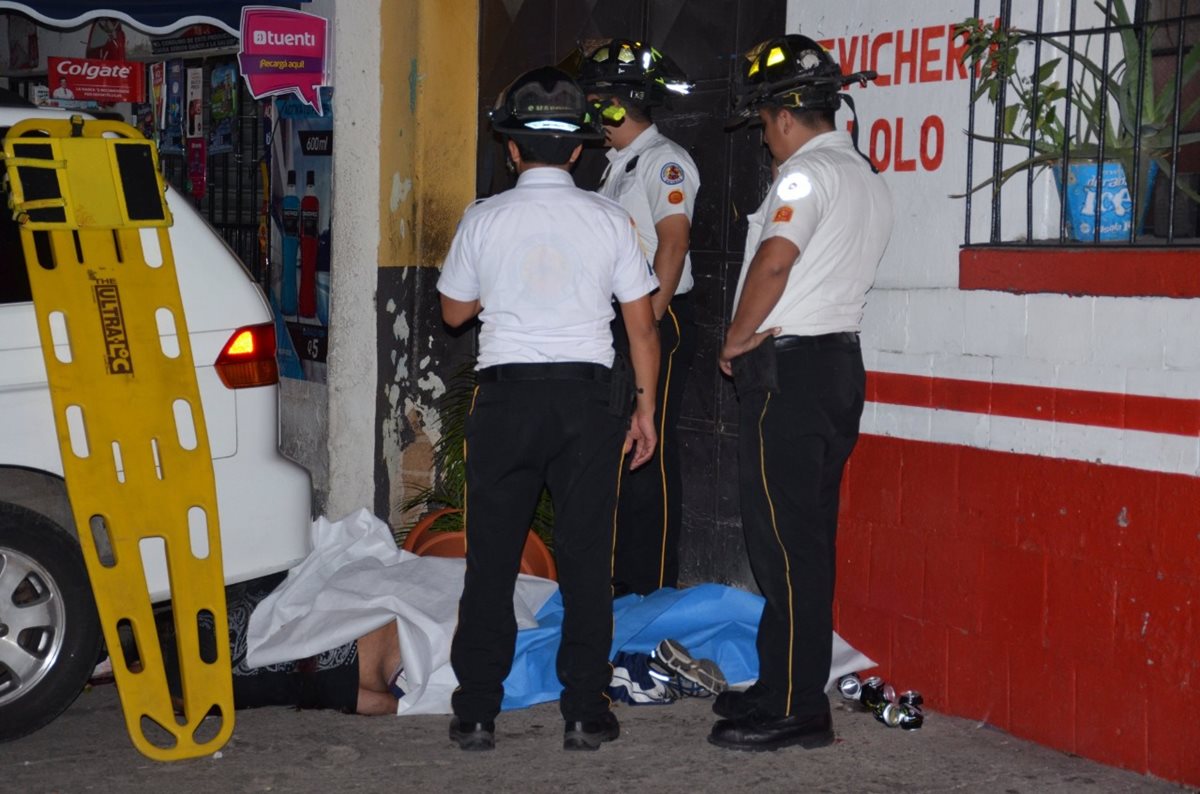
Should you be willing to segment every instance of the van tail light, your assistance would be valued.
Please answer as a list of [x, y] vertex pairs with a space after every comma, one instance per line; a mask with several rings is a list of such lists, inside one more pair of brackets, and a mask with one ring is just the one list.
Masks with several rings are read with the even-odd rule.
[[221, 380], [227, 388], [234, 389], [271, 385], [278, 383], [278, 368], [276, 360], [276, 335], [274, 323], [268, 323], [241, 327], [234, 331], [215, 362], [215, 368]]

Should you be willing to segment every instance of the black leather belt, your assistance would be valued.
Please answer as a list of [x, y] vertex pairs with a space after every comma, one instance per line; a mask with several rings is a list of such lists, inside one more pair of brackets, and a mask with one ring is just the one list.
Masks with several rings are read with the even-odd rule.
[[497, 365], [478, 370], [476, 374], [478, 382], [561, 380], [571, 380], [605, 382], [611, 382], [612, 369], [599, 364], [584, 362], [562, 362], [560, 363], [518, 363]]
[[817, 349], [828, 347], [843, 346], [848, 344], [859, 345], [859, 334], [855, 332], [845, 332], [845, 331], [813, 336], [791, 335], [783, 335], [774, 337], [774, 346], [777, 351], [784, 351], [796, 349]]

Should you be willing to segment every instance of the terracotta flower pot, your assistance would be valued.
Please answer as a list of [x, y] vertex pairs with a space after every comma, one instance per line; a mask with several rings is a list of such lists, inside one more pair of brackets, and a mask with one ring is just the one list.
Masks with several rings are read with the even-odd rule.
[[416, 549], [429, 531], [434, 522], [442, 516], [460, 512], [457, 508], [445, 507], [433, 511], [421, 517], [409, 532], [402, 546], [404, 550], [416, 553]]
[[[440, 516], [461, 512], [455, 508], [441, 508], [422, 517], [409, 533], [403, 545], [404, 549], [423, 556], [465, 557], [466, 545], [465, 533], [457, 531], [431, 532], [430, 527]], [[553, 556], [548, 547], [534, 531], [530, 530], [522, 554], [519, 572], [557, 581], [557, 571]]]

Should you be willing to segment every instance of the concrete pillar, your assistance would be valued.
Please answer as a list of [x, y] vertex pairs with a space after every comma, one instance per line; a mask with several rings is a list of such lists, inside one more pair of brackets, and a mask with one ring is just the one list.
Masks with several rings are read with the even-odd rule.
[[380, 167], [381, 45], [381, 0], [358, 0], [340, 5], [334, 20], [334, 135], [331, 294], [328, 364], [328, 442], [329, 480], [325, 514], [337, 518], [353, 510], [373, 505], [376, 370], [375, 300], [380, 232], [378, 174]]
[[429, 479], [430, 449], [439, 427], [435, 402], [443, 389], [442, 352], [449, 343], [441, 327], [434, 283], [461, 212], [474, 197], [478, 61], [478, 0], [358, 0], [339, 4], [335, 28], [335, 130], [333, 254], [329, 366], [329, 491], [326, 513], [335, 517], [364, 505], [395, 524], [407, 481]]

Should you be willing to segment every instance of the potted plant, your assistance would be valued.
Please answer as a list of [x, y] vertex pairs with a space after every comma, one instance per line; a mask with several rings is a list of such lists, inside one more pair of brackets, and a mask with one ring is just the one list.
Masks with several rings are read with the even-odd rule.
[[[1153, 179], [1158, 169], [1168, 169], [1175, 150], [1174, 129], [1184, 127], [1200, 110], [1200, 101], [1181, 107], [1175, 119], [1177, 91], [1200, 72], [1200, 48], [1193, 47], [1184, 58], [1178, 86], [1174, 73], [1164, 86], [1155, 86], [1149, 45], [1155, 28], [1147, 25], [1140, 33], [1131, 22], [1124, 0], [1096, 3], [1105, 20], [1101, 32], [1077, 34], [1065, 40], [971, 18], [955, 27], [966, 45], [961, 57], [979, 75], [972, 102], [985, 96], [999, 108], [996, 134], [971, 133], [976, 140], [1025, 149], [1026, 157], [973, 187], [972, 192], [991, 184], [996, 192], [1013, 175], [1029, 170], [1055, 169], [1062, 198], [1068, 202], [1067, 217], [1074, 239], [1093, 240], [1092, 221], [1101, 218], [1099, 240], [1127, 238], [1132, 227], [1140, 230], [1151, 195]], [[1200, 133], [1179, 133], [1178, 146], [1200, 141]], [[1104, 37], [1118, 35], [1120, 44], [1104, 55]], [[1182, 184], [1178, 188], [1198, 203], [1200, 196]], [[1100, 48], [1099, 62], [1088, 54], [1093, 47]], [[1075, 196], [1082, 200], [1077, 208], [1069, 206]], [[1104, 213], [1111, 213], [1116, 222], [1105, 222]], [[1136, 186], [1136, 198], [1129, 193]]]
[[[430, 553], [442, 556], [456, 556], [466, 549], [462, 539], [437, 538], [440, 533], [460, 533], [464, 530], [463, 517], [465, 487], [465, 429], [475, 392], [476, 381], [472, 362], [455, 373], [440, 400], [441, 436], [433, 447], [434, 476], [430, 485], [417, 487], [415, 493], [401, 503], [400, 508], [406, 512], [421, 510], [418, 519], [399, 534], [397, 540], [405, 549], [418, 553]], [[522, 571], [554, 579], [555, 568], [552, 555], [553, 508], [548, 493], [543, 490], [531, 521], [530, 532], [522, 560]]]

